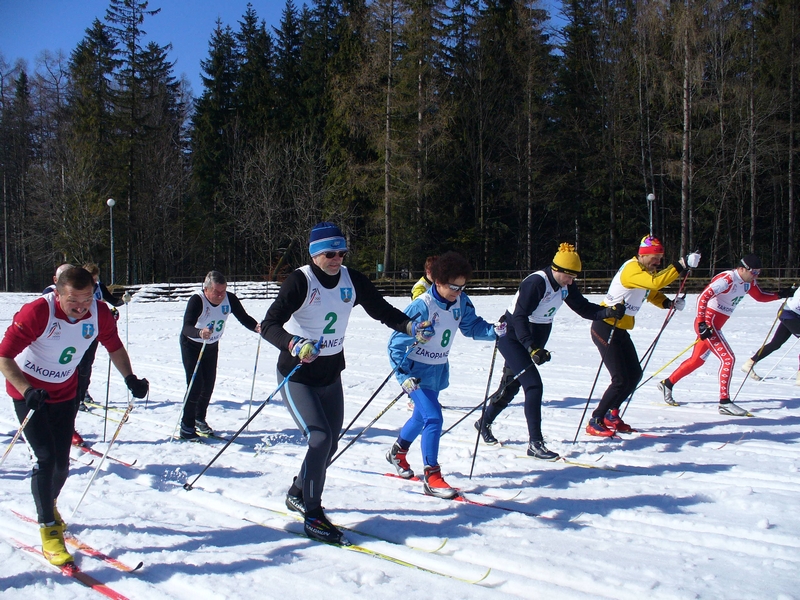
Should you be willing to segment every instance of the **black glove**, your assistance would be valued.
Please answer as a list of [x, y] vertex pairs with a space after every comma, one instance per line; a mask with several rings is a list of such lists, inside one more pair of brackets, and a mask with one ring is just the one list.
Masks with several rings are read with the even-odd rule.
[[126, 385], [134, 397], [138, 398], [142, 398], [146, 396], [149, 390], [149, 383], [147, 379], [138, 379], [133, 373], [125, 378]]
[[706, 340], [713, 336], [714, 332], [713, 328], [703, 321], [699, 323], [697, 328], [698, 330], [699, 336], [701, 340]]
[[786, 298], [792, 297], [796, 291], [792, 288], [780, 288], [778, 292], [779, 297], [783, 299]]
[[24, 394], [24, 399], [27, 407], [31, 410], [38, 410], [44, 407], [47, 399], [49, 399], [49, 394], [46, 390], [29, 387]]
[[625, 312], [625, 307], [624, 303], [618, 303], [613, 306], [605, 308], [605, 314], [603, 318], [612, 318], [618, 320], [624, 316]]
[[119, 312], [116, 307], [111, 306], [110, 309], [111, 313], [114, 318], [115, 322], [119, 320]]
[[532, 360], [536, 365], [540, 365], [547, 362], [551, 359], [551, 353], [545, 349], [542, 348], [538, 349], [528, 349]]

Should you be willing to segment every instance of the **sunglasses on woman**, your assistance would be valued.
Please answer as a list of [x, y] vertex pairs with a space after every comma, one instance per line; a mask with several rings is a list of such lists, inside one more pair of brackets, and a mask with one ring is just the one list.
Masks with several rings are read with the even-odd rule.
[[325, 252], [324, 254], [327, 259], [332, 259], [337, 256], [340, 258], [344, 258], [346, 256], [347, 252], [348, 251], [331, 251], [329, 252]]
[[450, 283], [448, 283], [447, 286], [451, 291], [458, 292], [463, 291], [463, 288], [464, 290], [466, 284], [462, 285], [458, 285]]

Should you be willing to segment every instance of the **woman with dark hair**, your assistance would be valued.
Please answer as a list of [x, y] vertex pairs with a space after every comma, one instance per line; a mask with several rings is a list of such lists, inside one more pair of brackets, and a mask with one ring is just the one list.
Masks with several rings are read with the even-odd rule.
[[421, 446], [424, 464], [424, 490], [426, 494], [447, 499], [457, 497], [458, 490], [448, 485], [442, 477], [438, 459], [439, 440], [442, 428], [442, 411], [438, 399], [439, 393], [449, 386], [449, 368], [448, 357], [457, 330], [474, 339], [491, 341], [505, 332], [505, 324], [495, 326], [478, 316], [472, 303], [463, 290], [472, 273], [470, 263], [460, 254], [451, 251], [443, 254], [433, 263], [431, 272], [433, 284], [429, 290], [421, 295], [404, 310], [407, 315], [419, 315], [419, 319], [432, 322], [435, 332], [432, 338], [425, 346], [415, 345], [412, 336], [397, 332], [391, 336], [388, 347], [390, 361], [397, 366], [396, 377], [402, 388], [414, 402], [413, 414], [403, 427], [396, 441], [386, 456], [402, 478], [412, 478], [414, 474], [407, 460], [407, 452], [412, 442], [422, 433]]

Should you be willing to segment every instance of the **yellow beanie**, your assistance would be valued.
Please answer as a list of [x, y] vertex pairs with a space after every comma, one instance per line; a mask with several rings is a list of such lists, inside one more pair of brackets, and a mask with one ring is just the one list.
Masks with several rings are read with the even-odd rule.
[[569, 275], [578, 276], [581, 271], [581, 260], [573, 245], [568, 243], [561, 243], [557, 252], [552, 261], [552, 270], [559, 271]]

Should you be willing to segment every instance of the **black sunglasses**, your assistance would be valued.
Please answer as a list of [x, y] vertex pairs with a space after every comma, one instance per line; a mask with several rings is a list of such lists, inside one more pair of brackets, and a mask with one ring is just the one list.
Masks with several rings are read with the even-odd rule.
[[348, 251], [331, 251], [329, 252], [325, 252], [324, 254], [327, 259], [332, 259], [337, 256], [340, 258], [344, 258], [346, 256], [347, 252]]
[[458, 292], [463, 291], [464, 287], [465, 289], [466, 284], [462, 285], [458, 285], [450, 283], [449, 283], [445, 285], [447, 285], [449, 289], [455, 292]]

